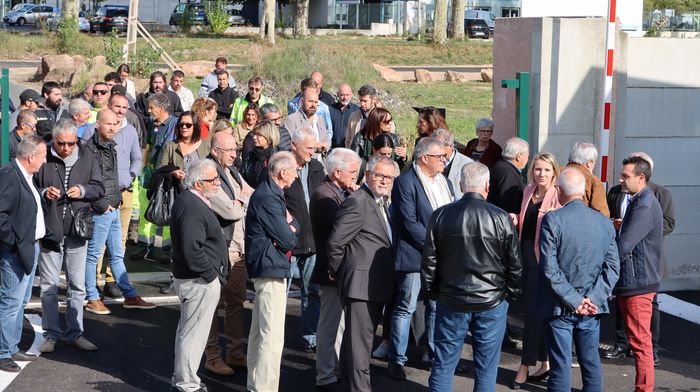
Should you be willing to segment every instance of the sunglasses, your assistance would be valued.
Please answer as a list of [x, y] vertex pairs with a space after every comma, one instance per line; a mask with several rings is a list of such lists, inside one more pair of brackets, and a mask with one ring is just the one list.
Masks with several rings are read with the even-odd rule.
[[67, 146], [72, 147], [76, 145], [77, 143], [77, 141], [66, 142], [62, 141], [56, 141], [55, 143], [59, 146]]
[[109, 93], [109, 91], [107, 90], [92, 90], [92, 93], [95, 95], [104, 95]]
[[181, 128], [188, 129], [193, 127], [193, 123], [183, 123], [185, 122], [179, 124], [180, 129]]

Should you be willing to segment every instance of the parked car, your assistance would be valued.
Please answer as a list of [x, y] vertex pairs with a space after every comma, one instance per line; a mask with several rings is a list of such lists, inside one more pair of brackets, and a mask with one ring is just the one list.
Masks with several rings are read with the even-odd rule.
[[227, 13], [228, 11], [229, 16], [228, 20], [230, 25], [242, 25], [246, 24], [246, 20], [242, 14], [242, 5], [232, 5], [226, 7]]
[[5, 16], [3, 18], [3, 22], [12, 26], [16, 24], [23, 27], [26, 23], [35, 24], [42, 18], [49, 18], [54, 12], [54, 7], [44, 5], [26, 4], [24, 6], [10, 12]]
[[489, 29], [490, 36], [493, 36], [495, 24], [495, 20], [496, 18], [494, 14], [487, 11], [477, 10], [466, 10], [464, 16], [465, 19], [481, 19], [485, 21]]
[[479, 38], [488, 39], [490, 35], [488, 26], [484, 20], [480, 19], [465, 19], [464, 27], [465, 29], [465, 34], [467, 34], [469, 38]]
[[[90, 24], [84, 11], [80, 11], [78, 17], [78, 23], [79, 31], [83, 32], [87, 32], [90, 28]], [[55, 30], [61, 18], [61, 14], [60, 10], [51, 15], [47, 20], [47, 25], [50, 30]]]
[[108, 33], [115, 29], [118, 33], [126, 32], [129, 12], [129, 7], [125, 5], [102, 5], [97, 11], [93, 17], [89, 21], [90, 25], [88, 30], [92, 33], [100, 32], [103, 33]]
[[204, 25], [208, 24], [204, 4], [187, 2], [187, 3], [178, 3], [170, 15], [169, 24], [172, 25], [177, 25], [181, 24], [182, 19], [187, 11], [189, 18], [189, 23], [192, 25]]

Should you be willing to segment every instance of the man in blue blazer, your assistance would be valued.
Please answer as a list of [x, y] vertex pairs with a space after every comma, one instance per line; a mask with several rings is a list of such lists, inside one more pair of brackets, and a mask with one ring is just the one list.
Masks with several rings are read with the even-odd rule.
[[566, 168], [556, 180], [560, 193], [559, 198], [563, 208], [547, 213], [543, 218], [540, 236], [540, 265], [545, 277], [545, 287], [532, 288], [539, 291], [541, 316], [547, 320], [548, 326], [547, 334], [549, 346], [550, 374], [548, 384], [548, 391], [571, 391], [572, 342], [576, 344], [583, 382], [583, 391], [603, 391], [602, 369], [598, 350], [600, 323], [600, 315], [608, 312], [607, 299], [611, 294], [619, 275], [619, 258], [613, 224], [598, 212], [587, 207], [583, 200], [585, 193], [585, 177], [575, 169]]
[[10, 372], [20, 372], [21, 368], [15, 361], [31, 361], [38, 358], [34, 355], [29, 355], [19, 350], [18, 345], [21, 339], [24, 314], [23, 310], [31, 295], [32, 283], [40, 251], [38, 242], [46, 233], [43, 210], [39, 194], [33, 183], [32, 177], [46, 161], [47, 145], [40, 137], [32, 135], [24, 138], [18, 145], [16, 159], [0, 169], [0, 245], [0, 319], [0, 370]]
[[[442, 173], [447, 159], [444, 142], [437, 138], [422, 138], [417, 144], [414, 153], [414, 163], [411, 168], [398, 177], [392, 191], [392, 219], [396, 232], [395, 248], [396, 252], [395, 264], [396, 280], [395, 305], [391, 320], [391, 343], [388, 368], [389, 373], [394, 379], [405, 380], [403, 366], [407, 360], [406, 353], [411, 318], [416, 309], [421, 286], [420, 272], [421, 268], [421, 259], [428, 224], [434, 210], [453, 201], [454, 193], [452, 186]], [[425, 327], [429, 349], [432, 354], [432, 333], [434, 326], [429, 323]], [[429, 315], [434, 312], [435, 305], [426, 298], [425, 311]], [[435, 317], [425, 317], [429, 320]]]

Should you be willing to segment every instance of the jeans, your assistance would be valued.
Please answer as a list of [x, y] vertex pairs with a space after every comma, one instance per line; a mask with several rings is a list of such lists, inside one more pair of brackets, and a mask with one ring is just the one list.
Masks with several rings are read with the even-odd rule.
[[416, 272], [396, 272], [396, 298], [391, 320], [391, 345], [388, 353], [389, 361], [403, 366], [407, 360], [406, 353], [410, 330], [411, 318], [416, 309], [417, 301], [421, 285], [420, 277], [420, 273]]
[[12, 358], [10, 357], [19, 351], [18, 345], [21, 339], [24, 315], [24, 307], [28, 302], [31, 296], [32, 283], [40, 250], [37, 242], [35, 246], [35, 257], [31, 273], [26, 275], [22, 264], [19, 260], [16, 253], [12, 253], [4, 246], [0, 246], [0, 359]]
[[460, 312], [454, 311], [438, 301], [436, 307], [435, 330], [434, 340], [435, 348], [435, 357], [429, 381], [430, 391], [451, 392], [455, 368], [460, 358], [467, 332], [471, 330], [474, 361], [474, 392], [490, 392], [495, 390], [495, 386], [500, 358], [501, 345], [505, 331], [508, 304], [505, 300], [492, 309], [478, 312]]
[[305, 348], [315, 348], [317, 344], [316, 341], [316, 332], [319, 318], [320, 304], [320, 285], [311, 282], [313, 272], [315, 265], [316, 257], [315, 253], [310, 255], [296, 256], [292, 257], [292, 264], [298, 263], [301, 285], [301, 306], [302, 326], [301, 330]]
[[66, 324], [65, 337], [70, 341], [74, 341], [80, 337], [83, 331], [83, 303], [86, 295], [85, 284], [85, 260], [87, 249], [87, 241], [70, 236], [66, 236], [60, 246], [60, 251], [56, 252], [45, 249], [41, 250], [39, 274], [40, 278], [42, 313], [42, 326], [44, 330], [44, 337], [57, 340], [63, 336], [60, 325], [58, 301], [58, 286], [60, 279], [61, 268], [65, 261], [68, 287], [67, 294]]
[[576, 346], [577, 358], [581, 368], [583, 386], [582, 390], [588, 392], [603, 391], [603, 376], [600, 358], [598, 350], [600, 326], [600, 322], [598, 317], [574, 315], [558, 316], [548, 320], [546, 330], [550, 367], [550, 374], [548, 382], [548, 391], [571, 391], [572, 342]]
[[86, 300], [99, 300], [99, 294], [96, 287], [96, 268], [99, 257], [104, 251], [104, 245], [106, 245], [110, 258], [110, 267], [117, 283], [125, 298], [132, 298], [137, 295], [136, 290], [131, 286], [123, 260], [124, 256], [124, 250], [121, 244], [121, 235], [120, 214], [118, 209], [101, 214], [93, 213], [94, 226], [93, 237], [88, 243], [85, 274], [86, 296]]

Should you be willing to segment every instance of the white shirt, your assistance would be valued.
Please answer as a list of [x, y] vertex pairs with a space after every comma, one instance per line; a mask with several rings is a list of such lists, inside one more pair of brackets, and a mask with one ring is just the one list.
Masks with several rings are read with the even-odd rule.
[[15, 160], [21, 171], [24, 178], [26, 182], [29, 186], [31, 190], [35, 200], [37, 207], [36, 219], [35, 234], [35, 241], [43, 238], [46, 233], [46, 229], [44, 219], [44, 215], [40, 198], [39, 194], [33, 184], [32, 175], [28, 174], [24, 168], [16, 158]]
[[168, 90], [175, 92], [179, 97], [184, 111], [188, 111], [191, 110], [192, 105], [194, 101], [194, 97], [192, 91], [182, 85], [179, 92], [174, 91], [172, 87], [168, 86]]

